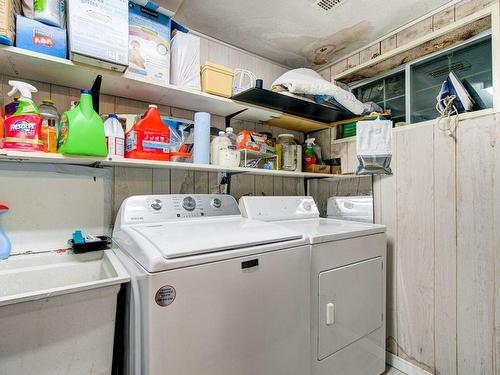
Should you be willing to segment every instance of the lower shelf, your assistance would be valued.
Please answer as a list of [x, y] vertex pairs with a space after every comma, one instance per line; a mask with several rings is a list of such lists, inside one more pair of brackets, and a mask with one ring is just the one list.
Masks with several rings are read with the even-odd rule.
[[279, 170], [271, 170], [252, 168], [237, 167], [233, 168], [225, 168], [213, 165], [158, 161], [135, 159], [117, 159], [81, 156], [68, 156], [60, 154], [50, 154], [46, 153], [0, 150], [0, 161], [7, 162], [49, 163], [54, 164], [79, 165], [93, 167], [114, 167], [159, 168], [181, 169], [198, 171], [217, 172], [222, 172], [238, 174], [243, 173], [257, 175], [265, 175], [287, 177], [310, 178], [352, 178], [352, 175], [337, 175], [316, 173], [283, 171]]

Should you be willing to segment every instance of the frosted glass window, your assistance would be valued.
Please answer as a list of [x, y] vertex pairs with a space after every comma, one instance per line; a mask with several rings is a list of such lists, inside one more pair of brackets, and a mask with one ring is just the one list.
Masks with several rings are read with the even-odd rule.
[[388, 76], [359, 87], [353, 90], [354, 95], [362, 102], [374, 102], [381, 106], [384, 110], [389, 109], [391, 110], [393, 122], [405, 122], [405, 76], [404, 71]]
[[474, 110], [478, 110], [492, 107], [493, 103], [492, 76], [492, 58], [491, 36], [460, 47], [425, 61], [411, 66], [411, 122], [414, 123], [434, 119], [440, 115], [435, 108], [436, 100], [442, 84], [446, 79], [450, 71], [454, 72], [462, 82], [476, 103]]

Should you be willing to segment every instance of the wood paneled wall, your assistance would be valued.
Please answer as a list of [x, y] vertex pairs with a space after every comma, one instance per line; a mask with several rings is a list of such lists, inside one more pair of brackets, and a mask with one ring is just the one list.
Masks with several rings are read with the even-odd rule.
[[386, 225], [389, 242], [388, 249], [387, 329], [388, 333], [388, 350], [434, 374], [467, 375], [472, 374], [497, 375], [500, 350], [498, 324], [499, 314], [500, 230], [500, 153], [497, 146], [500, 136], [500, 123], [495, 115], [461, 121], [455, 141], [432, 124], [394, 132], [393, 176], [374, 178], [375, 217], [378, 222]]

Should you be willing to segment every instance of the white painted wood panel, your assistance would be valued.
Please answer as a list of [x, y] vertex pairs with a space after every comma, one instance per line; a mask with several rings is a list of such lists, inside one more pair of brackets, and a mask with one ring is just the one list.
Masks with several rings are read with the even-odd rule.
[[398, 209], [397, 246], [397, 266], [398, 336], [398, 355], [431, 372], [434, 370], [434, 220], [433, 193], [434, 187], [432, 162], [433, 158], [433, 127], [422, 127], [405, 132], [398, 133], [396, 137], [398, 151], [397, 164], [397, 205]]
[[500, 140], [500, 120], [497, 114], [495, 117], [495, 140], [496, 138], [494, 153], [495, 166], [494, 179], [494, 212], [495, 244], [494, 248], [496, 261], [495, 262], [495, 339], [494, 339], [496, 348], [494, 361], [496, 366], [496, 375], [500, 375], [500, 147], [498, 147], [498, 140]]
[[347, 163], [345, 172], [343, 169], [342, 173], [346, 173], [351, 174], [356, 173], [357, 168], [358, 164], [357, 155], [357, 149], [356, 142], [348, 142], [347, 145]]
[[46, 165], [31, 165], [7, 164], [0, 165], [0, 203], [8, 206], [10, 210], [1, 217], [1, 226], [9, 237], [12, 243], [12, 253], [36, 252], [68, 248], [68, 241], [75, 230], [79, 229], [88, 234], [98, 234], [108, 233], [111, 216], [111, 197], [112, 171], [108, 169], [93, 169], [76, 166]]
[[494, 125], [493, 118], [483, 119], [463, 121], [458, 129], [457, 164], [457, 268], [457, 350], [459, 375], [474, 374], [489, 375], [494, 373], [493, 366], [493, 355], [494, 315], [492, 307], [494, 302], [494, 232], [493, 228], [494, 218], [493, 204], [494, 160]]
[[434, 176], [434, 209], [435, 213], [434, 226], [435, 266], [435, 359], [436, 374], [457, 374], [456, 337], [456, 283], [457, 279], [456, 270], [456, 175], [455, 140], [451, 137], [435, 127], [434, 132], [434, 156], [433, 160]]
[[398, 137], [395, 133], [393, 140], [393, 155], [391, 167], [394, 174], [393, 176], [380, 176], [374, 178], [374, 218], [376, 223], [386, 225], [387, 243], [387, 288], [386, 292], [387, 310], [386, 324], [387, 338], [386, 343], [388, 351], [397, 355], [398, 323], [398, 286], [397, 242], [398, 220], [397, 193], [398, 157]]

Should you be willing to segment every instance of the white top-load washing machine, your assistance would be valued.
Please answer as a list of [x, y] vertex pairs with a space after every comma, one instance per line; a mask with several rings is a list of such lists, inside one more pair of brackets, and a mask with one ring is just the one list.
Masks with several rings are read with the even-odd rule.
[[386, 238], [384, 226], [348, 221], [320, 218], [318, 209], [312, 197], [241, 197], [240, 208], [243, 216], [279, 224], [284, 228], [304, 233], [309, 239], [311, 250], [311, 368], [313, 375], [378, 375], [385, 371], [385, 274]]
[[130, 312], [129, 375], [309, 375], [310, 267], [309, 248], [302, 233], [274, 224], [242, 218], [237, 204], [231, 195], [153, 195], [130, 197], [123, 202], [116, 220], [113, 238], [119, 247], [117, 253], [131, 275]]

